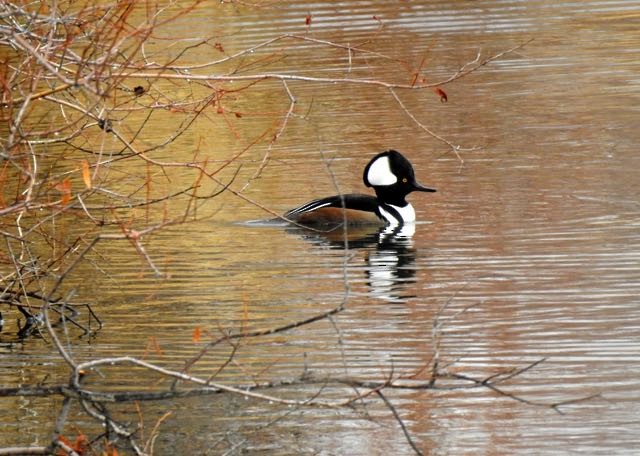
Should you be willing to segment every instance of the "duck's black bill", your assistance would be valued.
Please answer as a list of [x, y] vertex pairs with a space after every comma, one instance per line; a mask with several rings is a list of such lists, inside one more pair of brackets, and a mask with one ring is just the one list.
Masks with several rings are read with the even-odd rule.
[[413, 190], [415, 191], [428, 192], [435, 192], [438, 191], [434, 188], [424, 186], [421, 184], [417, 182], [414, 182], [413, 186]]

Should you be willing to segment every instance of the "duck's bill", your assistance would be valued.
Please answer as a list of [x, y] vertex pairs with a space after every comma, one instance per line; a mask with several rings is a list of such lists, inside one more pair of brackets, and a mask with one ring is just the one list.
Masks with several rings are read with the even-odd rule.
[[413, 187], [414, 191], [429, 192], [435, 192], [438, 191], [434, 188], [424, 186], [421, 184], [415, 181]]

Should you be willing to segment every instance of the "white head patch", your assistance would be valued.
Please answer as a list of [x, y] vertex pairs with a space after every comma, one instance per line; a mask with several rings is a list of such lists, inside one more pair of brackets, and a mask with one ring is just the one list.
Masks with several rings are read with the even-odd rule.
[[381, 186], [392, 185], [397, 182], [397, 178], [391, 170], [388, 156], [384, 156], [375, 160], [368, 169], [367, 178], [368, 182], [373, 186]]

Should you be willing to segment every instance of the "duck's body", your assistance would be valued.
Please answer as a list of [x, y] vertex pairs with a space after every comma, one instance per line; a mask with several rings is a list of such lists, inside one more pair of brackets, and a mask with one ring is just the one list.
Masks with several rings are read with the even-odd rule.
[[374, 196], [362, 194], [347, 194], [343, 195], [337, 195], [321, 199], [311, 201], [284, 214], [284, 217], [297, 223], [307, 225], [322, 225], [327, 224], [342, 223], [347, 220], [349, 224], [382, 224], [381, 220], [376, 214], [377, 204], [377, 200]]
[[364, 169], [363, 178], [365, 186], [374, 188], [376, 196], [361, 194], [352, 194], [338, 195], [311, 201], [285, 213], [284, 218], [302, 225], [333, 225], [345, 223], [350, 224], [374, 224], [399, 225], [415, 222], [415, 210], [405, 199], [408, 194], [414, 191], [435, 192], [435, 189], [423, 186], [416, 181], [413, 168], [409, 161], [401, 154], [393, 149], [376, 155]]

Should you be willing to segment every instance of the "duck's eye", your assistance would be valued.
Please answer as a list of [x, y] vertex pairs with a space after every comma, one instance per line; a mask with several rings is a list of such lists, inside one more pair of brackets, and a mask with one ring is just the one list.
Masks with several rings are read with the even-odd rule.
[[405, 183], [409, 182], [408, 181], [408, 180], [405, 176], [403, 179], [402, 177], [402, 182]]

